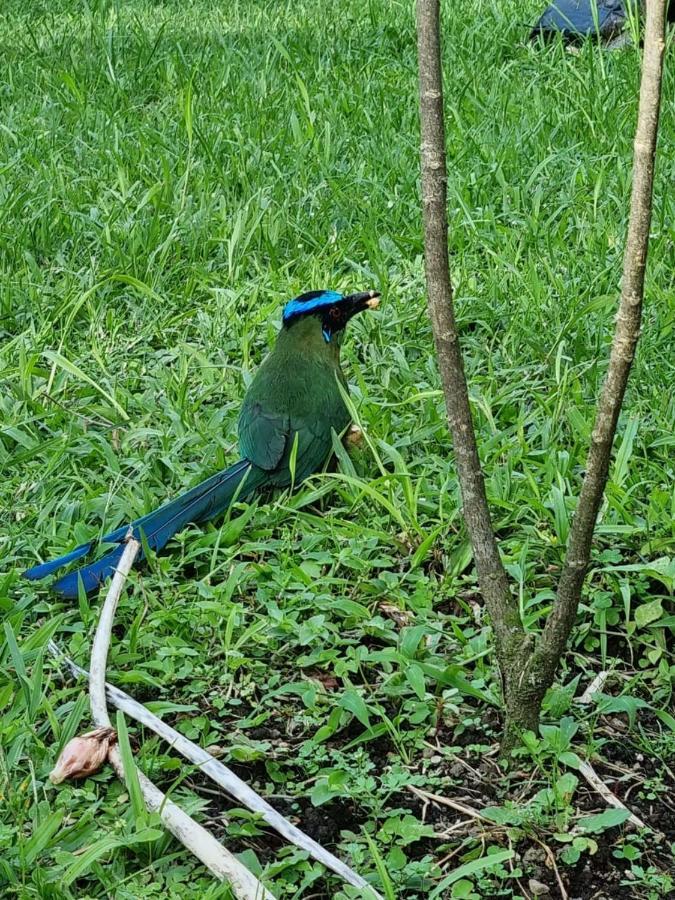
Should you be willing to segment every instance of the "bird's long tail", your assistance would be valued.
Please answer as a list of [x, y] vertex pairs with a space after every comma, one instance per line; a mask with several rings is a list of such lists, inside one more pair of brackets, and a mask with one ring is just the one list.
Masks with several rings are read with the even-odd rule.
[[[96, 589], [103, 581], [112, 576], [120, 560], [124, 549], [124, 541], [131, 527], [134, 537], [141, 541], [141, 533], [149, 547], [155, 551], [161, 550], [172, 537], [189, 523], [197, 523], [206, 521], [226, 510], [236, 496], [242, 500], [265, 481], [265, 473], [246, 460], [242, 460], [229, 468], [218, 473], [166, 504], [127, 525], [122, 526], [101, 539], [84, 544], [67, 554], [58, 558], [36, 566], [23, 573], [26, 578], [33, 580], [45, 578], [64, 566], [85, 556], [100, 543], [113, 543], [118, 545], [102, 557], [67, 574], [54, 583], [53, 590], [67, 598], [77, 598], [80, 578], [87, 593]], [[143, 549], [137, 558], [143, 559]]]

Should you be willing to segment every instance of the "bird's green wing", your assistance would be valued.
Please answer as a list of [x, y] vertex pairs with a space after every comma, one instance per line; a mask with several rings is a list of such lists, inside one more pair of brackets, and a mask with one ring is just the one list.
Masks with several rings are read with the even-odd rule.
[[284, 454], [290, 430], [290, 416], [267, 411], [259, 401], [247, 402], [245, 399], [239, 419], [239, 442], [241, 455], [266, 471], [274, 470], [279, 464]]
[[239, 440], [242, 456], [266, 471], [276, 473], [272, 482], [281, 486], [291, 483], [290, 463], [294, 446], [297, 440], [297, 450], [295, 454], [295, 480], [299, 482], [318, 469], [329, 454], [331, 446], [331, 429], [325, 422], [297, 415], [278, 415], [265, 410], [260, 402], [243, 405], [239, 424]]
[[[331, 431], [331, 424], [323, 420], [309, 419], [305, 417], [292, 416], [286, 458], [282, 460], [282, 467], [284, 471], [279, 472], [280, 477], [276, 481], [281, 484], [286, 484], [294, 480], [297, 484], [320, 469], [330, 452], [332, 444]], [[297, 440], [297, 452], [295, 456], [295, 470], [291, 479], [291, 458], [293, 454], [292, 448]]]

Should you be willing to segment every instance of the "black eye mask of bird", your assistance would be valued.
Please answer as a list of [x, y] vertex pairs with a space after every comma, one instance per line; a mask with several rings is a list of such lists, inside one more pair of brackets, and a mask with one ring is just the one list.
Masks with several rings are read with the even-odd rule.
[[301, 295], [285, 306], [283, 316], [284, 327], [291, 327], [306, 316], [316, 316], [320, 318], [322, 326], [322, 332], [326, 342], [330, 342], [333, 336], [343, 330], [352, 317], [362, 311], [376, 308], [379, 303], [379, 294], [373, 291], [361, 292], [349, 295], [344, 295], [331, 291], [313, 291]]

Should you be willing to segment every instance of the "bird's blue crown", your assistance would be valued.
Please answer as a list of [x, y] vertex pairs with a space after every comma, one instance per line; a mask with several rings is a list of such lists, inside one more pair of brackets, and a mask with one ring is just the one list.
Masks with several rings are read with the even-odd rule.
[[343, 295], [337, 292], [328, 290], [316, 290], [308, 292], [302, 294], [285, 304], [283, 311], [283, 322], [287, 323], [296, 316], [320, 312], [328, 308], [344, 299]]

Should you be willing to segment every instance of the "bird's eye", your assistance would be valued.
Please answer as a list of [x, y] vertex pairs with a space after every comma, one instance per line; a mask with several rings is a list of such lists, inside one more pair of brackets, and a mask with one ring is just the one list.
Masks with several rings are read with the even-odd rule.
[[339, 320], [341, 317], [341, 312], [339, 308], [337, 307], [332, 307], [330, 311], [330, 315], [333, 320]]

